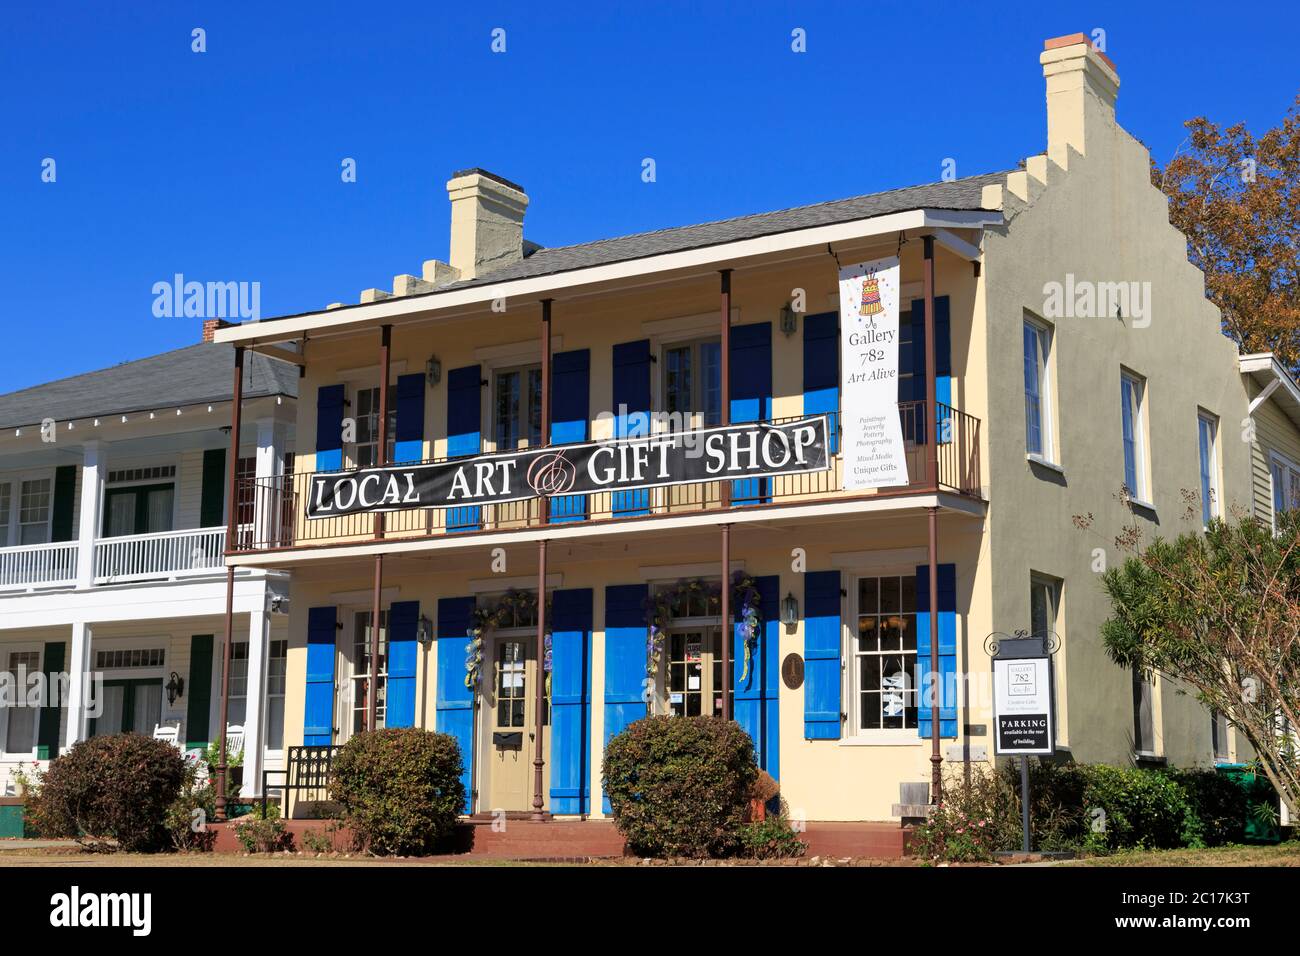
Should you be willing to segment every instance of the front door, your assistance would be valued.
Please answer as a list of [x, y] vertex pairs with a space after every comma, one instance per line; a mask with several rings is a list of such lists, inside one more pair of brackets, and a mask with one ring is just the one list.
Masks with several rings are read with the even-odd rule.
[[721, 716], [723, 708], [723, 670], [721, 638], [721, 629], [716, 626], [695, 626], [676, 629], [667, 634], [666, 649], [666, 668], [663, 705], [659, 712], [677, 716]]
[[498, 810], [519, 811], [532, 809], [536, 733], [536, 638], [498, 636], [491, 641], [491, 680], [484, 683], [484, 715], [487, 805], [480, 809], [490, 812]]
[[162, 712], [163, 686], [160, 679], [138, 680], [104, 680], [101, 698], [102, 710], [99, 716], [90, 721], [90, 736], [132, 732], [150, 736], [161, 720]]

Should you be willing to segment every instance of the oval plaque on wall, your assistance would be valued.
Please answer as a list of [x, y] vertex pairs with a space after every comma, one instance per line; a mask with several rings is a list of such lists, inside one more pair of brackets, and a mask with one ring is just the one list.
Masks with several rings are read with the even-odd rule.
[[804, 659], [797, 653], [792, 653], [787, 655], [782, 664], [781, 671], [783, 681], [786, 687], [792, 690], [800, 689], [804, 681]]

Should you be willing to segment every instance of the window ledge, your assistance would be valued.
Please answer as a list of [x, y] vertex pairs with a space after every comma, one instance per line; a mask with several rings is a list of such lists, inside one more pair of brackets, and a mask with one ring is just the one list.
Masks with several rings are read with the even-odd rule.
[[873, 734], [866, 734], [842, 737], [838, 742], [840, 746], [851, 747], [880, 746], [913, 746], [924, 742], [929, 738], [920, 738], [914, 729], [894, 732], [890, 731]]
[[1166, 757], [1152, 752], [1135, 751], [1133, 755], [1134, 762], [1140, 766], [1164, 766], [1168, 763]]
[[1064, 469], [1062, 466], [1039, 455], [1031, 453], [1027, 453], [1026, 458], [1029, 463], [1048, 469], [1063, 475], [1065, 474]]
[[1129, 498], [1129, 504], [1134, 507], [1141, 509], [1150, 513], [1155, 514], [1157, 510], [1153, 503], [1146, 500], [1135, 497]]

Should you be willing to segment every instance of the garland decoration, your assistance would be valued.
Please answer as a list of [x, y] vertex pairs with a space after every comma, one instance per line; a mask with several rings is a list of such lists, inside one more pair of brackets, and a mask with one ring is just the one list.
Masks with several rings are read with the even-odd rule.
[[[504, 626], [512, 626], [522, 612], [536, 612], [537, 598], [535, 592], [510, 588], [494, 606], [476, 607], [473, 612], [468, 633], [470, 640], [466, 647], [466, 666], [465, 687], [475, 691], [481, 684], [485, 638], [488, 633]], [[543, 669], [545, 676], [545, 692], [549, 708], [551, 700], [552, 649], [550, 625], [550, 602], [546, 606], [546, 628], [544, 633]]]
[[739, 615], [744, 651], [744, 663], [740, 683], [744, 684], [748, 680], [753, 653], [756, 647], [761, 623], [760, 606], [760, 596], [753, 578], [738, 570], [733, 576], [733, 593], [739, 600], [740, 611]]

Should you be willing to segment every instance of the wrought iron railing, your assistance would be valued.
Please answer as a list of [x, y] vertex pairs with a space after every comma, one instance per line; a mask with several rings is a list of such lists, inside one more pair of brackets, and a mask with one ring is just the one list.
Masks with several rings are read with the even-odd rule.
[[[550, 499], [549, 524], [560, 525], [577, 521], [652, 520], [689, 513], [758, 508], [916, 493], [937, 487], [928, 470], [928, 442], [938, 435], [938, 489], [976, 498], [981, 497], [980, 420], [941, 403], [932, 424], [924, 412], [925, 402], [903, 402], [898, 405], [909, 478], [908, 484], [865, 492], [843, 491], [838, 413], [829, 413], [830, 429], [837, 434], [831, 468], [821, 472], [732, 480], [728, 489], [716, 481], [630, 491], [604, 492]], [[241, 478], [240, 499], [265, 501], [266, 521], [242, 529], [232, 547], [234, 553], [373, 541], [379, 524], [375, 514], [366, 513], [307, 520], [304, 509], [315, 472], [297, 472], [271, 478]], [[444, 508], [419, 508], [385, 513], [382, 517], [383, 533], [389, 539], [520, 530], [543, 524], [540, 498], [505, 503]], [[776, 420], [772, 423], [800, 420], [801, 416]]]

